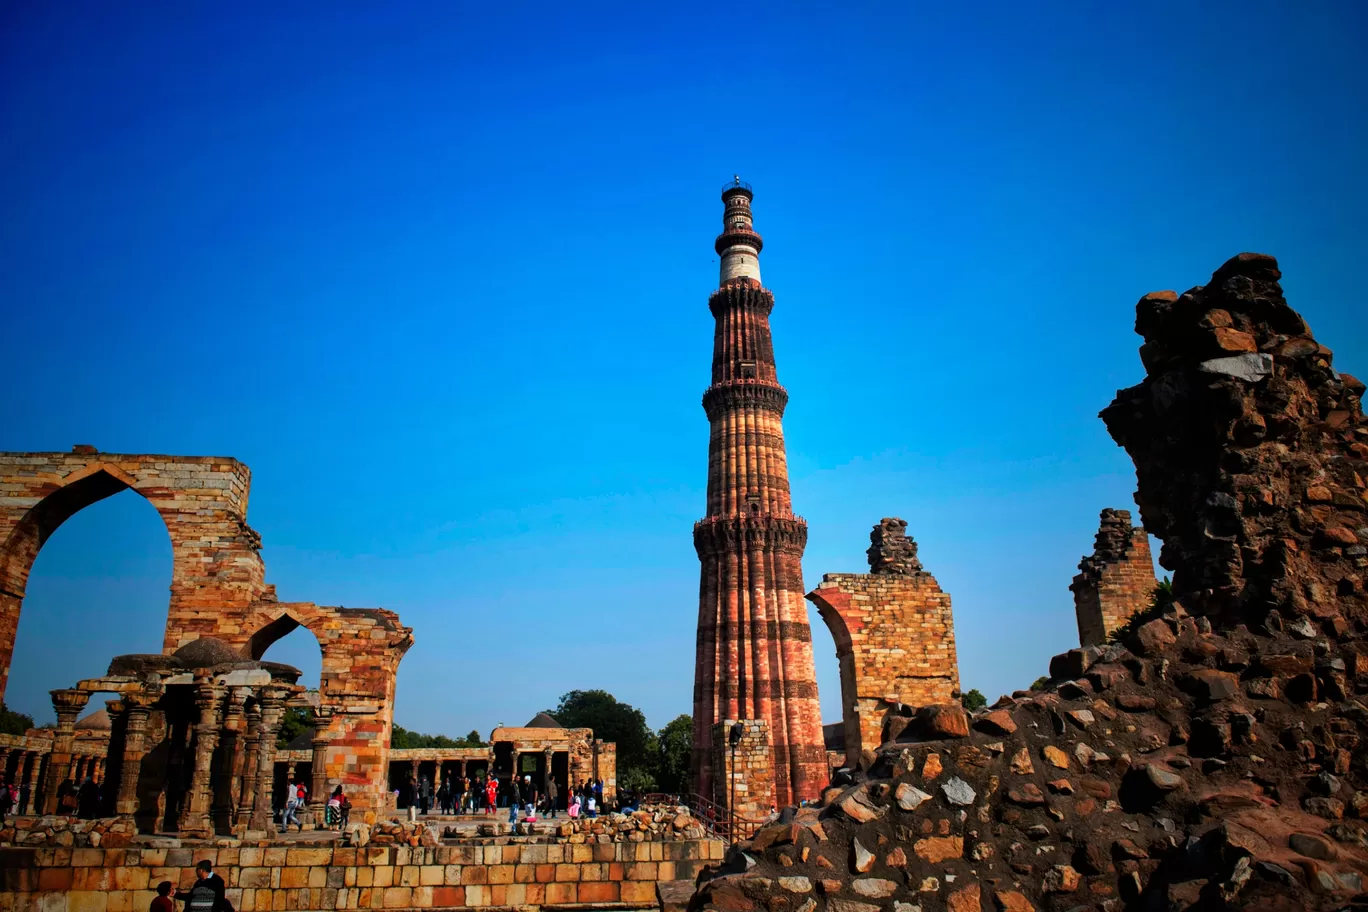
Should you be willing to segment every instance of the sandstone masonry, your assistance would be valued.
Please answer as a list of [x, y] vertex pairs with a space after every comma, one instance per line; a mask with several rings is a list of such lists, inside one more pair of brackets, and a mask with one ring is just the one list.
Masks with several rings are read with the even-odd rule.
[[1103, 509], [1093, 554], [1082, 559], [1079, 566], [1080, 571], [1069, 587], [1073, 593], [1081, 646], [1101, 644], [1134, 615], [1150, 606], [1156, 584], [1147, 532], [1143, 527], [1131, 527], [1131, 513], [1127, 510]]
[[855, 763], [863, 750], [876, 748], [885, 741], [886, 717], [901, 708], [953, 702], [959, 693], [959, 681], [950, 597], [917, 560], [915, 542], [905, 534], [906, 521], [886, 517], [872, 530], [870, 554], [871, 574], [825, 574], [822, 583], [807, 596], [817, 607], [835, 640], [840, 668], [847, 762]]

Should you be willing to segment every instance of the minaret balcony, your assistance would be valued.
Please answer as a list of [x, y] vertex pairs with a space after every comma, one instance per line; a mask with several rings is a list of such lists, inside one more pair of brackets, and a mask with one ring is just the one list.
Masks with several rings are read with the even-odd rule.
[[730, 227], [715, 239], [715, 251], [720, 255], [730, 248], [737, 246], [746, 246], [754, 249], [758, 255], [763, 250], [763, 240], [760, 234], [749, 228], [741, 227]]

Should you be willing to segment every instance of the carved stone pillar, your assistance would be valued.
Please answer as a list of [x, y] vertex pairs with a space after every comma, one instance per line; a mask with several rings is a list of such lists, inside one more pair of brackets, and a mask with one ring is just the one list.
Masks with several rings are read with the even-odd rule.
[[20, 777], [16, 777], [19, 781], [20, 789], [18, 813], [23, 814], [29, 813], [30, 807], [35, 804], [35, 791], [37, 780], [37, 773], [41, 763], [41, 755], [34, 751], [30, 751], [25, 754]]
[[212, 758], [219, 741], [222, 703], [228, 689], [213, 684], [212, 678], [197, 681], [194, 696], [200, 719], [194, 728], [193, 762], [189, 794], [182, 807], [178, 828], [181, 835], [209, 839], [214, 833], [210, 812], [213, 802], [212, 775]]
[[134, 816], [139, 810], [138, 788], [142, 761], [146, 751], [145, 737], [148, 717], [152, 707], [161, 696], [160, 692], [126, 693], [121, 701], [113, 701], [121, 704], [120, 712], [124, 717], [124, 732], [122, 754], [119, 763], [119, 782], [114, 806], [115, 813], [121, 816]]
[[50, 691], [53, 705], [58, 717], [58, 722], [44, 786], [43, 813], [52, 814], [58, 810], [58, 788], [72, 775], [72, 752], [74, 740], [74, 724], [90, 698], [88, 693], [72, 689]]
[[214, 800], [210, 811], [217, 832], [228, 832], [232, 830], [234, 810], [240, 797], [240, 780], [245, 723], [244, 703], [250, 691], [244, 687], [233, 687], [228, 695], [224, 711], [221, 738], [219, 774], [213, 788]]
[[[107, 762], [103, 771], [105, 781], [102, 788], [102, 815], [107, 816], [116, 815], [117, 787], [121, 777], [121, 764], [126, 740], [127, 712], [125, 703], [118, 699], [106, 701], [105, 705], [111, 724], [110, 738], [107, 744]], [[108, 781], [112, 778], [112, 784]]]
[[234, 829], [237, 834], [248, 828], [255, 804], [256, 787], [258, 772], [258, 757], [261, 738], [260, 734], [262, 717], [261, 704], [255, 700], [245, 707], [247, 724], [241, 768], [242, 783]]
[[315, 825], [321, 827], [324, 821], [324, 812], [328, 799], [329, 778], [326, 764], [328, 747], [330, 739], [329, 726], [331, 718], [331, 711], [320, 707], [314, 711], [315, 725], [312, 739], [311, 784], [311, 803], [315, 819]]
[[541, 794], [544, 796], [549, 796], [549, 783], [552, 777], [552, 767], [553, 751], [549, 747], [544, 750], [544, 769], [541, 787]]
[[283, 715], [289, 691], [278, 687], [266, 687], [260, 695], [261, 719], [257, 748], [257, 766], [256, 785], [250, 829], [271, 834], [275, 833], [273, 804], [274, 764], [276, 753], [276, 737]]

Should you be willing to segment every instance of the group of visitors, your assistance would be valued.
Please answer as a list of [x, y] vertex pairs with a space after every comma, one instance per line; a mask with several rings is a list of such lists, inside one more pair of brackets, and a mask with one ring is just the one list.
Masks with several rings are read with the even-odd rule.
[[[482, 813], [493, 816], [501, 808], [509, 808], [510, 822], [514, 822], [520, 809], [525, 815], [557, 816], [563, 799], [554, 777], [547, 779], [544, 792], [533, 780], [532, 775], [514, 776], [504, 780], [479, 772], [474, 779], [464, 776], [448, 777], [433, 791], [429, 777], [410, 777], [407, 790], [409, 818], [411, 822], [435, 809], [445, 815]], [[603, 807], [603, 780], [586, 780], [572, 787], [565, 802], [571, 816], [596, 815]]]
[[[105, 796], [102, 786], [88, 775], [79, 786], [69, 779], [59, 784], [57, 795], [57, 813], [82, 819], [94, 819], [103, 815]], [[23, 811], [29, 804], [28, 785], [15, 786], [12, 780], [5, 780], [0, 785], [0, 821], [11, 814]]]
[[[295, 824], [302, 832], [303, 826], [298, 813], [308, 807], [308, 789], [301, 781], [287, 785], [285, 805], [282, 810], [282, 830], [287, 831], [291, 823]], [[325, 805], [323, 826], [328, 829], [344, 829], [348, 824], [351, 804], [343, 792], [343, 787], [339, 784], [335, 788]]]

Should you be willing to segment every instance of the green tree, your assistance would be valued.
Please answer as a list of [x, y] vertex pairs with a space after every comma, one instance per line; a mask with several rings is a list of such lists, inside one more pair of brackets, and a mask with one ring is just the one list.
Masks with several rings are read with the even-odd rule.
[[1156, 613], [1161, 613], [1172, 606], [1176, 600], [1170, 576], [1165, 575], [1162, 581], [1157, 583], [1152, 592], [1151, 610]]
[[652, 776], [655, 759], [650, 744], [653, 737], [642, 712], [629, 704], [617, 701], [614, 696], [602, 690], [574, 690], [562, 695], [556, 710], [547, 710], [566, 728], [592, 728], [595, 737], [615, 743], [619, 785], [626, 781], [625, 776], [634, 771]]
[[480, 747], [487, 745], [482, 739], [478, 730], [472, 729], [463, 740], [465, 742], [464, 746], [473, 747]]
[[3, 701], [0, 701], [0, 734], [23, 736], [27, 730], [34, 727], [34, 722], [31, 716], [7, 708]]
[[1031, 691], [1037, 691], [1044, 690], [1048, 685], [1050, 680], [1048, 676], [1041, 676], [1029, 686]]
[[981, 692], [976, 689], [972, 689], [961, 696], [961, 702], [963, 707], [970, 712], [985, 708], [987, 704], [986, 698]]
[[691, 715], [681, 714], [659, 731], [656, 737], [658, 744], [658, 759], [656, 771], [657, 786], [664, 792], [683, 794], [689, 792], [689, 779], [693, 742], [693, 727]]
[[277, 749], [284, 749], [296, 737], [303, 732], [315, 727], [315, 720], [312, 708], [306, 707], [288, 707], [277, 735]]

